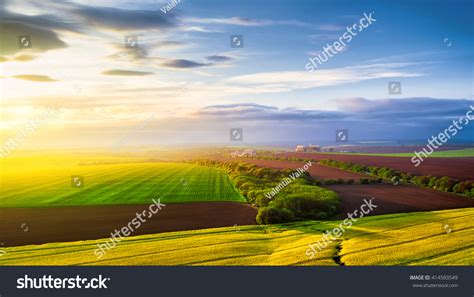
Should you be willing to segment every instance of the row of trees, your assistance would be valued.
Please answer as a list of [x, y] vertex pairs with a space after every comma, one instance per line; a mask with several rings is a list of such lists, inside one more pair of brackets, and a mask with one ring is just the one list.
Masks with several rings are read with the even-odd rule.
[[[355, 182], [355, 180], [353, 179], [349, 179], [345, 180], [341, 178], [337, 179], [328, 179], [321, 182], [321, 184], [327, 185], [342, 184], [354, 184]], [[360, 184], [369, 184], [382, 183], [384, 179], [380, 178], [373, 179], [365, 178], [360, 178], [359, 181]]]
[[[246, 199], [249, 202], [259, 207], [257, 218], [259, 224], [281, 223], [301, 220], [306, 219], [325, 219], [337, 213], [340, 207], [340, 200], [336, 193], [317, 186], [318, 182], [313, 179], [307, 172], [301, 174], [298, 178], [292, 179], [289, 176], [295, 171], [289, 169], [281, 170], [266, 168], [262, 168], [252, 164], [235, 161], [229, 162], [208, 159], [195, 161], [200, 165], [216, 167], [226, 172], [235, 186]], [[290, 181], [289, 183], [281, 184], [283, 180]], [[274, 195], [270, 194], [273, 190]]]
[[291, 157], [289, 157], [278, 155], [276, 155], [273, 153], [257, 152], [257, 156], [243, 156], [239, 158], [248, 159], [268, 160], [291, 161], [306, 162], [308, 162], [312, 160], [308, 158]]
[[367, 166], [354, 163], [328, 159], [318, 161], [320, 164], [361, 173], [370, 174], [380, 178], [389, 179], [417, 185], [417, 186], [430, 188], [442, 191], [465, 195], [469, 197], [474, 197], [474, 182], [470, 181], [460, 181], [446, 176], [442, 177], [426, 176], [422, 175], [416, 176], [406, 172], [399, 171], [385, 167], [381, 167]]

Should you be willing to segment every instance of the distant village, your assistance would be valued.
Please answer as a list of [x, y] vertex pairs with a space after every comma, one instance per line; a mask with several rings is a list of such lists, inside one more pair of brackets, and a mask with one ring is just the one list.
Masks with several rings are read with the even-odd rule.
[[[294, 148], [294, 152], [303, 152], [307, 153], [322, 152], [354, 152], [351, 150], [341, 150], [341, 147], [328, 147], [322, 147], [318, 145], [310, 144], [308, 145], [298, 145]], [[257, 151], [253, 149], [246, 149], [242, 150], [236, 150], [230, 153], [232, 158], [241, 157], [252, 157], [257, 156]]]
[[231, 152], [231, 156], [232, 158], [239, 157], [252, 157], [257, 155], [257, 152], [255, 150], [251, 149], [246, 149], [242, 151], [235, 151]]
[[319, 145], [315, 145], [311, 144], [307, 146], [301, 145], [297, 145], [294, 151], [297, 152], [319, 152], [321, 151], [321, 147]]
[[[309, 144], [308, 146], [302, 145], [297, 145], [295, 149], [293, 150], [296, 152], [309, 152], [307, 153], [314, 152], [335, 152], [335, 151], [334, 147], [321, 147], [318, 145]], [[340, 152], [353, 152], [351, 151], [345, 150], [341, 150], [341, 148], [340, 147], [336, 147], [337, 151]]]

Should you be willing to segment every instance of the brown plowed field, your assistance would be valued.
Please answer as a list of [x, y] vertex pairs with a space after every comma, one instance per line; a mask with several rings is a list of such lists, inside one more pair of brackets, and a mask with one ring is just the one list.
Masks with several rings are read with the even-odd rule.
[[462, 180], [474, 180], [474, 157], [446, 158], [427, 158], [417, 167], [414, 166], [410, 157], [394, 157], [378, 156], [356, 155], [334, 154], [302, 153], [284, 153], [283, 156], [290, 157], [295, 157], [311, 159], [317, 161], [324, 159], [330, 159], [348, 162], [352, 162], [363, 165], [382, 167], [388, 167], [397, 170], [410, 173], [416, 175], [430, 175], [439, 177], [446, 176]]
[[[368, 175], [352, 172], [346, 171], [336, 168], [320, 165], [313, 162], [308, 171], [313, 178], [320, 180], [337, 179], [341, 178], [345, 180], [349, 179], [353, 179], [357, 181], [361, 178], [374, 178]], [[261, 167], [265, 167], [279, 169], [294, 169], [301, 168], [307, 163], [303, 162], [282, 161], [278, 160], [266, 160], [246, 159], [245, 162], [251, 163]]]
[[357, 209], [364, 203], [364, 199], [374, 198], [374, 203], [378, 207], [368, 215], [374, 215], [420, 211], [427, 211], [460, 208], [474, 207], [474, 200], [448, 193], [406, 185], [375, 184], [371, 185], [356, 185], [333, 185], [326, 187], [338, 193], [342, 201], [342, 213], [344, 218], [348, 212], [352, 212]]
[[[112, 206], [88, 206], [66, 207], [36, 208], [0, 208], [0, 215], [1, 221], [0, 230], [2, 246], [13, 246], [94, 239], [108, 238], [112, 232], [126, 226], [135, 217], [136, 213], [147, 209], [148, 205], [116, 205]], [[178, 203], [168, 204], [134, 231], [130, 236], [164, 232], [189, 230], [254, 224], [257, 210], [249, 205], [230, 202], [199, 202], [197, 203]]]
[[[375, 198], [374, 202], [378, 207], [368, 215], [388, 214], [404, 212], [427, 211], [459, 208], [474, 207], [474, 200], [453, 194], [433, 190], [404, 184], [394, 185], [389, 183], [383, 184], [379, 184], [361, 185], [356, 183], [352, 185], [333, 185], [324, 187], [334, 191], [341, 197], [342, 207], [342, 218], [348, 213], [360, 208], [365, 199]], [[335, 168], [313, 164], [308, 171], [315, 179], [334, 179], [341, 178], [345, 179], [352, 178], [357, 179], [361, 177], [371, 177]], [[284, 169], [295, 169], [303, 166], [304, 162], [299, 162], [268, 160], [249, 160], [245, 162], [250, 162], [262, 167], [266, 167]]]

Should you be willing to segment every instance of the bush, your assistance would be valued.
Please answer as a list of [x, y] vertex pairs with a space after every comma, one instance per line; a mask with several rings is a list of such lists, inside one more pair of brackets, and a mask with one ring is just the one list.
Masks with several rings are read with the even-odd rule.
[[255, 198], [255, 203], [260, 207], [268, 206], [268, 205], [272, 200], [268, 198], [264, 195], [258, 195], [256, 199]]
[[369, 179], [367, 178], [360, 178], [359, 180], [360, 184], [369, 184]]
[[352, 184], [356, 181], [353, 179], [348, 179], [347, 182], [347, 184]]
[[436, 184], [436, 188], [443, 191], [448, 191], [446, 192], [452, 191], [456, 181], [448, 177], [445, 176], [437, 180]]
[[332, 185], [336, 183], [336, 181], [331, 179], [326, 180], [324, 181], [324, 185]]
[[453, 192], [456, 193], [464, 193], [469, 191], [470, 187], [470, 183], [468, 182], [458, 182], [453, 188]]
[[326, 212], [318, 212], [317, 215], [317, 219], [321, 219], [322, 220], [327, 219], [328, 216]]
[[470, 191], [466, 191], [465, 194], [467, 197], [473, 197], [474, 199], [474, 188], [470, 188], [472, 189]]
[[264, 207], [260, 208], [257, 215], [256, 220], [258, 224], [269, 224], [284, 223], [294, 221], [295, 219], [293, 215], [289, 210], [285, 209], [281, 209], [274, 207], [270, 206], [268, 207]]

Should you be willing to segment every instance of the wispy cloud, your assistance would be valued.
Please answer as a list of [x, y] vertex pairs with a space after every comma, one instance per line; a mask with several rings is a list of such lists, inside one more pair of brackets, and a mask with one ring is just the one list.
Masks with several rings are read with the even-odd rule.
[[138, 71], [128, 70], [114, 69], [112, 70], [107, 70], [102, 72], [102, 74], [106, 75], [117, 76], [142, 76], [154, 74], [151, 72]]
[[294, 20], [277, 20], [259, 19], [255, 19], [244, 17], [217, 18], [203, 18], [189, 17], [182, 20], [186, 23], [206, 24], [215, 25], [223, 25], [246, 26], [250, 27], [257, 26], [268, 26], [277, 25], [300, 26], [311, 26], [311, 24], [302, 21]]
[[53, 82], [57, 81], [57, 80], [45, 75], [39, 75], [26, 74], [22, 75], [14, 75], [9, 77], [22, 80], [24, 80], [36, 82]]
[[405, 69], [409, 66], [419, 65], [419, 63], [383, 63], [381, 64], [365, 64], [353, 66], [329, 69], [323, 69], [319, 70], [314, 73], [309, 73], [301, 71], [265, 72], [237, 76], [226, 79], [226, 82], [231, 83], [248, 86], [257, 85], [264, 87], [274, 88], [276, 91], [296, 89], [306, 89], [311, 88], [332, 86], [363, 81], [382, 78], [401, 77], [415, 77], [425, 75], [421, 72]]

